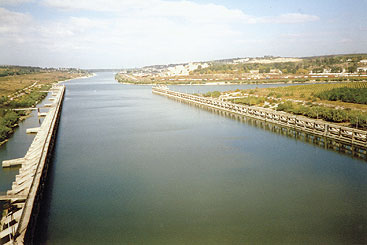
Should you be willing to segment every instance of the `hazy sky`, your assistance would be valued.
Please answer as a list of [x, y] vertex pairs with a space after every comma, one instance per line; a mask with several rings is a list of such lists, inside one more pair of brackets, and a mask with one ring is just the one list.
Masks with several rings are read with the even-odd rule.
[[367, 0], [229, 0], [191, 0], [181, 1], [159, 0], [0, 0], [0, 64], [28, 65], [47, 67], [114, 68], [140, 67], [146, 65], [175, 63], [237, 57], [272, 55], [287, 56], [306, 56], [343, 53], [367, 52]]

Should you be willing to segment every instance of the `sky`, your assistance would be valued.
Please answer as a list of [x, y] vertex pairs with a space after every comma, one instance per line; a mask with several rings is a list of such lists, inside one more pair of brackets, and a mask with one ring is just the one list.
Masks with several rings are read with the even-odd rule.
[[228, 0], [112, 0], [0, 0], [0, 64], [48, 67], [101, 68], [128, 68], [159, 64], [181, 63], [240, 57], [258, 57], [266, 55], [294, 57], [350, 53], [367, 53], [367, 0]]

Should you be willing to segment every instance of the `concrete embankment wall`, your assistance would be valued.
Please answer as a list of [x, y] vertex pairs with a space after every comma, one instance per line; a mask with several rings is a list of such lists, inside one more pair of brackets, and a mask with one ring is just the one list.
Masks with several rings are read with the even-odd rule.
[[[29, 149], [21, 162], [21, 167], [17, 176], [12, 185], [12, 189], [7, 191], [6, 195], [0, 196], [0, 200], [7, 201], [7, 206], [6, 215], [2, 217], [0, 229], [0, 244], [31, 244], [33, 239], [34, 230], [38, 215], [44, 187], [56, 137], [57, 131], [65, 90], [65, 86], [56, 85], [52, 87], [52, 104], [48, 106], [49, 110], [31, 145]], [[19, 163], [19, 161], [14, 162]]]
[[349, 144], [353, 147], [360, 147], [365, 153], [367, 146], [367, 131], [350, 128], [328, 123], [324, 121], [306, 118], [302, 116], [296, 116], [291, 114], [253, 106], [240, 105], [211, 98], [204, 97], [173, 91], [165, 87], [153, 87], [151, 92], [158, 94], [178, 99], [197, 104], [203, 105], [220, 110], [225, 111], [243, 116], [257, 119], [287, 127], [300, 131], [315, 135], [332, 139], [341, 142]]

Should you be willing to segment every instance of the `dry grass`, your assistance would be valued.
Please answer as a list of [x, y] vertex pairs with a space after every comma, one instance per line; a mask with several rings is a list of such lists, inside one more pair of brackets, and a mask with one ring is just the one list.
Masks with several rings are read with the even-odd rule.
[[37, 82], [37, 84], [49, 84], [55, 82], [74, 78], [82, 76], [81, 74], [64, 72], [58, 71], [53, 72], [45, 72], [29, 74], [12, 76], [0, 77], [0, 96], [7, 96], [17, 91], [25, 88]]
[[324, 101], [314, 96], [318, 93], [336, 88], [346, 87], [351, 88], [367, 88], [367, 82], [348, 82], [346, 83], [317, 84], [291, 86], [270, 88], [260, 88], [249, 90], [243, 91], [246, 93], [251, 93], [255, 95], [264, 96], [270, 96], [279, 98], [284, 99], [289, 99], [324, 104], [333, 107], [337, 107], [355, 109], [360, 110], [367, 111], [367, 105], [359, 104], [349, 103], [338, 101]]

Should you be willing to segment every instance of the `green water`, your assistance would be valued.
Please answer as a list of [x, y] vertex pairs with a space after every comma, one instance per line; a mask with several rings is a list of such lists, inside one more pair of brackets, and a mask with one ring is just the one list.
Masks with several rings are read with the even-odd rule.
[[[14, 129], [14, 133], [8, 141], [8, 142], [0, 146], [0, 161], [24, 157], [26, 153], [34, 138], [34, 134], [26, 134], [26, 129], [29, 128], [39, 127], [44, 119], [42, 118], [37, 118], [37, 111], [32, 111], [27, 119], [21, 122], [19, 122], [19, 126]], [[11, 188], [11, 185], [14, 180], [19, 168], [8, 168], [2, 169], [0, 166], [0, 193], [4, 193]], [[45, 100], [36, 107], [41, 107], [49, 100], [47, 99], [51, 96], [47, 96]], [[46, 110], [41, 109], [42, 112]]]
[[[36, 244], [362, 244], [367, 242], [367, 165], [364, 161], [275, 133], [161, 96], [152, 94], [149, 86], [122, 85], [115, 82], [112, 73], [99, 73], [96, 77], [68, 82], [53, 161], [36, 235]], [[210, 88], [196, 86], [194, 90]], [[219, 90], [214, 86], [210, 90]]]

